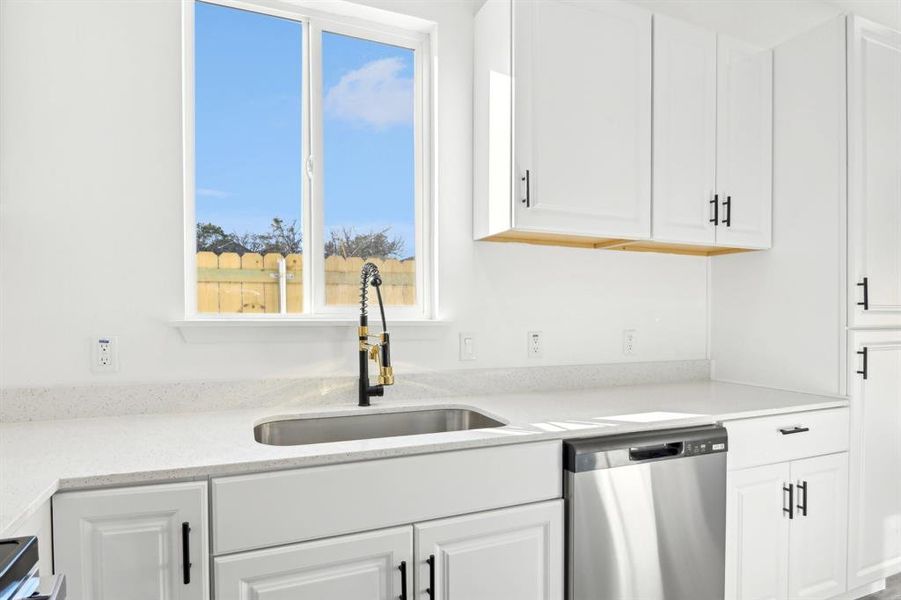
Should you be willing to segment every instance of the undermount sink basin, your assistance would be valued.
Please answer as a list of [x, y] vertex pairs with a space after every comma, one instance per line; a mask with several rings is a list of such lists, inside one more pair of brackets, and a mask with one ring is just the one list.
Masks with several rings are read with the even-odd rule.
[[254, 426], [254, 435], [257, 442], [270, 445], [288, 446], [434, 433], [487, 428], [502, 427], [503, 423], [474, 410], [455, 408], [382, 413], [273, 420]]

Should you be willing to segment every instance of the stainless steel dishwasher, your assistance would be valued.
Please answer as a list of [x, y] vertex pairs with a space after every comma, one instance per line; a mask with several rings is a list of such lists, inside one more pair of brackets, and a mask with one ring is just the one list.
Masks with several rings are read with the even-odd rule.
[[567, 441], [564, 445], [567, 534], [567, 599], [572, 600], [720, 600], [724, 597], [727, 431], [719, 426], [704, 426]]

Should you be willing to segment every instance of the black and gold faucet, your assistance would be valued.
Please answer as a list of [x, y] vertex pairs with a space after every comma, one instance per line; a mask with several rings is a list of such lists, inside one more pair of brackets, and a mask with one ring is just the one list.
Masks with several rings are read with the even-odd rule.
[[[358, 331], [359, 351], [359, 381], [358, 385], [359, 401], [358, 406], [369, 406], [371, 396], [383, 396], [385, 386], [394, 384], [394, 379], [390, 356], [390, 346], [383, 304], [380, 289], [382, 282], [378, 268], [375, 264], [368, 262], [363, 265], [361, 272], [361, 311]], [[379, 305], [382, 327], [382, 333], [378, 336], [370, 336], [368, 329], [368, 289], [371, 284], [375, 289]], [[371, 357], [379, 366], [378, 384], [370, 385], [368, 370], [368, 361]], [[370, 337], [378, 337], [378, 342], [374, 344], [369, 342]]]

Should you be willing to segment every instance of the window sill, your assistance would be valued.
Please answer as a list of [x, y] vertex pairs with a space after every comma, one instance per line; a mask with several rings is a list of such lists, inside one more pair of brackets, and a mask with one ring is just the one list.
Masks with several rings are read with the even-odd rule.
[[[170, 324], [179, 330], [184, 340], [189, 343], [273, 342], [318, 341], [352, 342], [356, 336], [357, 319], [348, 317], [341, 318], [285, 317], [240, 317], [198, 317], [175, 321]], [[452, 321], [433, 319], [389, 319], [388, 328], [395, 340], [424, 340], [437, 339], [443, 334], [442, 330], [450, 325]], [[378, 316], [370, 314], [370, 323], [375, 332], [380, 331]]]

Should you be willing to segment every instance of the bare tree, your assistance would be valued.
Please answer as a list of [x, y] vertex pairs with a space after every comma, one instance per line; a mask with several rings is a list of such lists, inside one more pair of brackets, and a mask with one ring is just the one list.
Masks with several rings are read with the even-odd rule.
[[390, 227], [379, 230], [372, 230], [367, 233], [359, 233], [352, 227], [341, 227], [330, 230], [330, 238], [325, 244], [325, 256], [339, 255], [345, 258], [356, 257], [401, 258], [404, 251], [404, 241], [399, 236], [389, 237]]
[[263, 254], [270, 253], [276, 253], [284, 255], [302, 252], [302, 236], [295, 220], [288, 224], [281, 218], [275, 217], [271, 222], [269, 231], [262, 233], [248, 233], [240, 234], [233, 232], [228, 234], [219, 226], [212, 223], [198, 223], [196, 227], [197, 250], [214, 252], [218, 254], [224, 252], [235, 252], [241, 255], [251, 252]]

